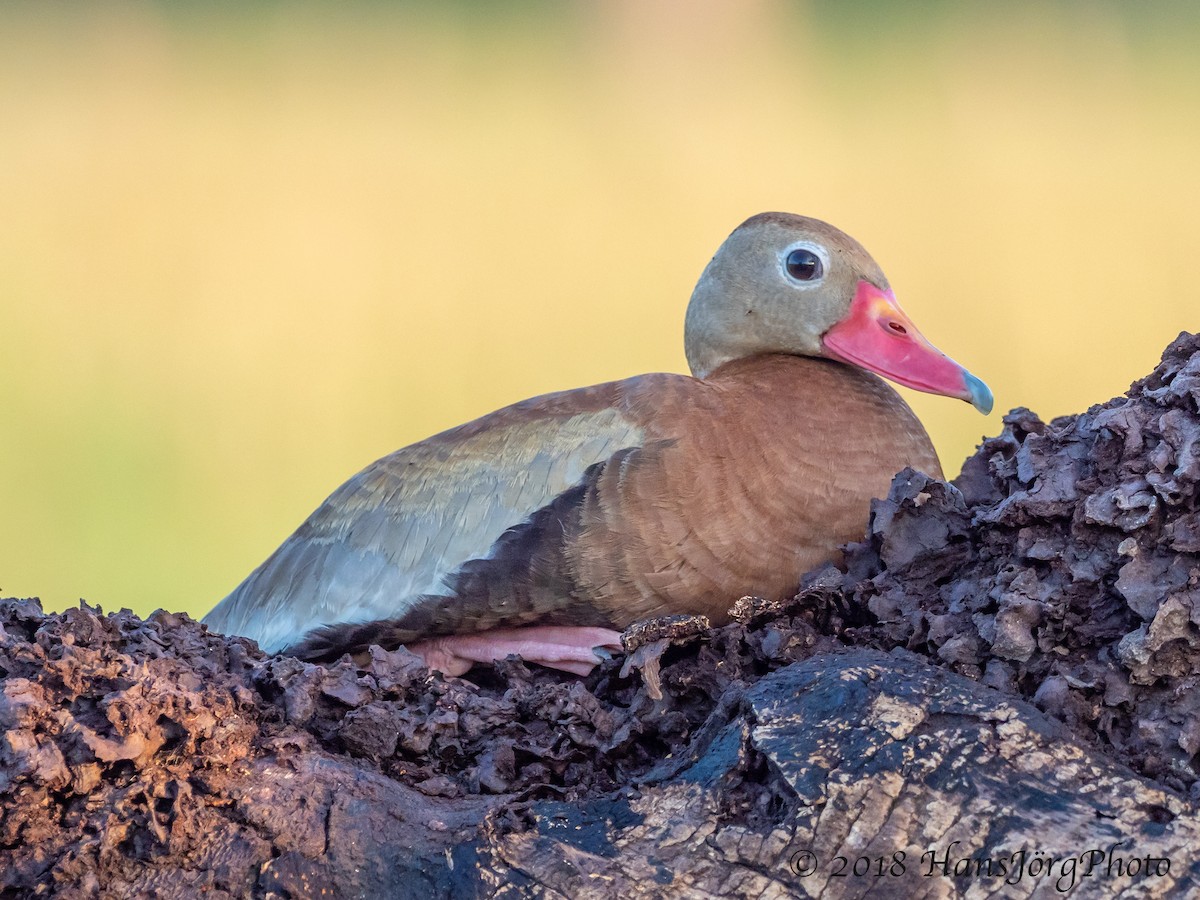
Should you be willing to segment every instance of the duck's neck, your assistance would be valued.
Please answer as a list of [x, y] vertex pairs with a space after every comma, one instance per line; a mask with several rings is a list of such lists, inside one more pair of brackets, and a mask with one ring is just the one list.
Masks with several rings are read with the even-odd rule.
[[713, 386], [756, 393], [782, 391], [802, 402], [858, 395], [877, 397], [890, 405], [896, 404], [908, 408], [895, 390], [881, 378], [863, 369], [830, 359], [779, 353], [766, 353], [733, 360], [723, 364], [702, 380]]
[[782, 354], [766, 354], [734, 360], [719, 367], [704, 382], [721, 391], [749, 425], [777, 434], [819, 431], [859, 459], [868, 458], [887, 468], [895, 459], [896, 472], [906, 464], [940, 478], [942, 473], [936, 454], [921, 423], [897, 391], [877, 375], [856, 367], [831, 360]]

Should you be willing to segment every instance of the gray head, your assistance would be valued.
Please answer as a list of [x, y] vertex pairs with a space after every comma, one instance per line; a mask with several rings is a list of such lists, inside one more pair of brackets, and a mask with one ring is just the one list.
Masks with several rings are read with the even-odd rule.
[[861, 244], [835, 227], [813, 218], [778, 212], [757, 214], [738, 227], [722, 244], [696, 284], [685, 318], [685, 352], [693, 375], [703, 379], [727, 362], [761, 354], [778, 353], [834, 359], [872, 371], [912, 388], [962, 398], [986, 413], [991, 409], [991, 393], [984, 384], [932, 346], [899, 307], [882, 270]]

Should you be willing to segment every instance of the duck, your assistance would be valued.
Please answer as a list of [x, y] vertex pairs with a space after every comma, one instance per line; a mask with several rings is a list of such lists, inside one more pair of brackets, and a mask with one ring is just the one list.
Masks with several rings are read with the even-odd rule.
[[731, 603], [745, 594], [780, 600], [794, 593], [804, 572], [838, 558], [838, 548], [864, 534], [871, 500], [885, 495], [894, 475], [907, 466], [940, 479], [943, 473], [931, 440], [911, 408], [885, 379], [917, 390], [962, 399], [987, 415], [994, 403], [988, 386], [931, 344], [901, 308], [882, 270], [858, 241], [820, 219], [770, 211], [746, 219], [720, 246], [696, 283], [684, 316], [684, 352], [691, 374], [649, 374], [527, 399], [398, 450], [372, 463], [344, 483], [202, 620], [211, 630], [252, 638], [265, 653], [287, 653], [316, 664], [365, 653], [372, 645], [412, 651], [431, 669], [452, 677], [512, 655], [565, 672], [585, 674], [620, 643], [621, 630], [637, 620], [686, 612], [725, 623]]

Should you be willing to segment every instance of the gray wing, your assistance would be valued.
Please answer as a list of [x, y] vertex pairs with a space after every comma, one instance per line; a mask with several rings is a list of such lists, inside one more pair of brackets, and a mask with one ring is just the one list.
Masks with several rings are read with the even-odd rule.
[[470, 560], [487, 559], [500, 536], [582, 480], [585, 470], [621, 449], [642, 444], [643, 431], [614, 408], [531, 416], [525, 404], [490, 416], [476, 426], [455, 430], [398, 451], [370, 465], [339, 488], [277, 550], [202, 620], [214, 630], [251, 637], [267, 652], [282, 650], [319, 626], [400, 618], [423, 596], [448, 593], [447, 579]]

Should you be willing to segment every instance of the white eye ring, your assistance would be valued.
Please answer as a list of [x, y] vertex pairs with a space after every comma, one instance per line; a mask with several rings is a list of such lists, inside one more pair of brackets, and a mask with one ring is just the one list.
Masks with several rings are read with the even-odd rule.
[[[780, 269], [785, 279], [794, 286], [801, 288], [809, 288], [822, 283], [830, 268], [830, 258], [827, 250], [819, 244], [808, 241], [798, 241], [784, 248], [779, 255], [779, 261]], [[792, 260], [792, 256], [797, 251], [806, 251], [816, 258], [817, 265], [814, 273], [806, 277], [800, 277]]]

